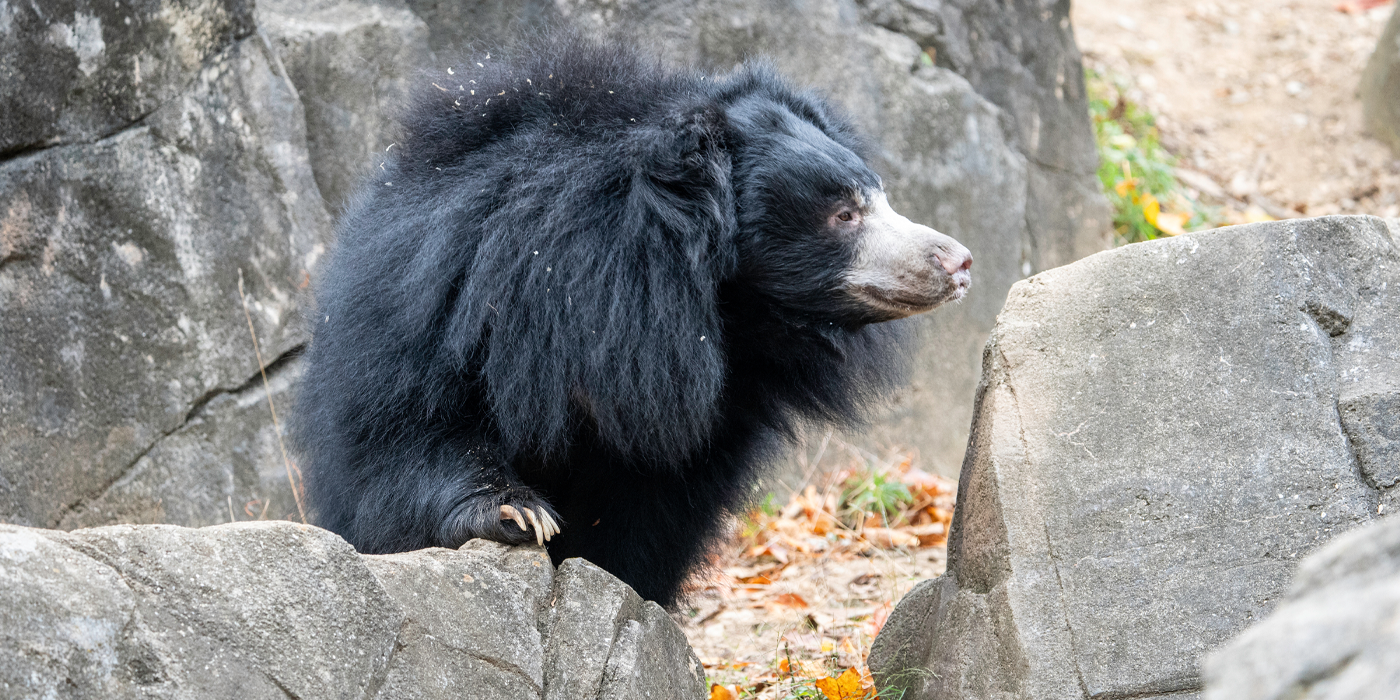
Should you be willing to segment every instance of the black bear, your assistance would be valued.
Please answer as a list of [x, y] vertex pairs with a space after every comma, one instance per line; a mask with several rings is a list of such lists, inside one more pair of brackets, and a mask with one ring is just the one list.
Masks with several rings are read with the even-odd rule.
[[671, 606], [731, 512], [749, 497], [755, 475], [807, 420], [849, 424], [901, 379], [906, 333], [893, 321], [963, 297], [970, 284], [971, 254], [955, 240], [892, 212], [851, 126], [818, 96], [793, 89], [764, 64], [747, 64], [724, 76], [667, 68], [637, 52], [567, 36], [524, 43], [503, 56], [482, 54], [429, 78], [402, 118], [402, 137], [348, 208], [317, 291], [318, 306], [294, 432], [307, 467], [307, 495], [318, 522], [368, 554], [460, 545], [475, 536], [507, 543], [545, 542], [553, 561], [582, 556], [621, 578], [644, 597]]

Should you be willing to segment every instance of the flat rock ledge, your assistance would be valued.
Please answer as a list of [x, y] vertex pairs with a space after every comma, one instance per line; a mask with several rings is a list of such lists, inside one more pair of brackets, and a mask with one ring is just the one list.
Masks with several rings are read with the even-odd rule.
[[0, 525], [0, 696], [7, 698], [340, 698], [665, 699], [705, 697], [704, 671], [680, 630], [657, 604], [645, 601], [619, 580], [585, 560], [566, 560], [556, 572], [544, 550], [473, 540], [458, 550], [432, 549], [393, 555], [361, 555], [337, 535], [315, 527], [284, 522], [256, 522], [192, 529], [163, 525], [115, 526], [66, 532]]
[[[1040, 274], [1014, 285], [984, 353], [983, 372], [950, 536], [948, 574], [919, 585], [900, 602], [871, 650], [870, 665], [882, 683], [905, 688], [904, 699], [1196, 699], [1203, 695], [1200, 659], [1276, 609], [1303, 558], [1340, 535], [1400, 508], [1400, 225], [1375, 217], [1328, 217], [1254, 224], [1127, 246]], [[1318, 646], [1317, 655], [1341, 653], [1342, 619], [1298, 631], [1277, 649]], [[1371, 614], [1394, 620], [1395, 589]], [[1273, 661], [1281, 668], [1301, 659], [1281, 652]], [[1213, 697], [1296, 697], [1288, 694], [1225, 695]]]
[[1393, 517], [1338, 538], [1303, 561], [1287, 596], [1273, 613], [1207, 658], [1204, 669], [1207, 682], [1206, 700], [1392, 700], [1400, 689], [1400, 519]]

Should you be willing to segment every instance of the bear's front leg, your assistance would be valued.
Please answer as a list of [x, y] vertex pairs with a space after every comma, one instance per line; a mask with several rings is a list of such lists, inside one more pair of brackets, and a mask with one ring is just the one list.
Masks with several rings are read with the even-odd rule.
[[532, 539], [541, 546], [561, 531], [561, 519], [550, 504], [528, 487], [516, 485], [505, 487], [484, 487], [475, 490], [452, 509], [439, 531], [439, 539], [442, 546], [455, 548], [473, 538], [482, 538], [513, 545], [528, 543]]

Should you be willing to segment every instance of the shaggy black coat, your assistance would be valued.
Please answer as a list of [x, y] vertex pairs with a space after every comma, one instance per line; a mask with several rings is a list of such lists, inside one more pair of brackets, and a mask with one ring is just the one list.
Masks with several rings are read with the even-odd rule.
[[824, 229], [834, 200], [855, 190], [879, 188], [850, 127], [820, 98], [792, 89], [764, 64], [747, 65], [724, 77], [665, 69], [630, 50], [603, 47], [575, 38], [555, 38], [472, 59], [429, 78], [403, 120], [403, 136], [348, 209], [316, 295], [319, 305], [295, 426], [315, 520], [369, 554], [460, 544], [472, 536], [518, 544], [535, 538], [498, 514], [502, 503], [549, 510], [565, 525], [547, 547], [554, 561], [583, 556], [621, 578], [645, 597], [670, 606], [731, 512], [749, 497], [757, 467], [772, 459], [802, 421], [849, 423], [899, 380], [902, 363], [899, 323], [869, 324], [864, 310], [837, 292], [856, 245]]

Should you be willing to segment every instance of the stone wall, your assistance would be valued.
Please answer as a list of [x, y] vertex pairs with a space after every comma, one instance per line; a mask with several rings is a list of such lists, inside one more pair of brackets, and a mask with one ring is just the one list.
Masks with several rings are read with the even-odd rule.
[[1400, 508], [1400, 250], [1400, 223], [1368, 217], [1332, 217], [1257, 224], [1132, 245], [1038, 275], [1015, 285], [986, 350], [973, 432], [961, 478], [946, 576], [921, 584], [901, 601], [872, 650], [870, 663], [880, 679], [909, 689], [906, 698], [1199, 698], [1201, 657], [1270, 612], [1282, 597], [1301, 557], [1339, 534]]
[[[264, 355], [276, 375], [293, 367], [285, 360], [308, 339], [298, 322], [311, 269], [331, 236], [331, 221], [308, 163], [305, 111], [277, 53], [252, 20], [251, 2], [170, 2], [6, 5], [0, 43], [0, 276], [0, 473], [0, 521], [47, 527], [70, 527], [123, 520], [216, 523], [251, 502], [274, 518], [296, 513], [267, 414], [247, 410], [266, 398], [242, 303], [246, 298]], [[285, 404], [289, 384], [281, 380], [272, 389]]]

